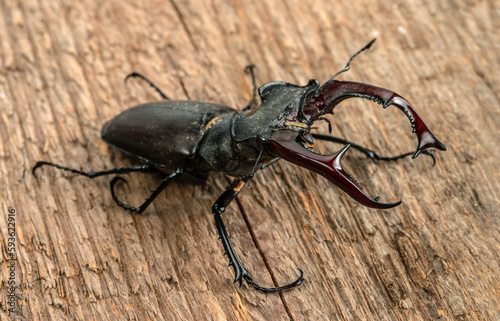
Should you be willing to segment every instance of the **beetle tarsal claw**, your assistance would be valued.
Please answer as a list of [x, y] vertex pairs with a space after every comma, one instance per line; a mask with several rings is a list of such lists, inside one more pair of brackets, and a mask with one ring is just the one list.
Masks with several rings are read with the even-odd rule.
[[300, 276], [293, 282], [289, 284], [279, 287], [274, 287], [270, 288], [262, 287], [253, 282], [253, 281], [249, 274], [243, 276], [246, 282], [257, 290], [264, 292], [276, 292], [292, 288], [297, 286], [301, 284], [304, 280], [304, 276], [303, 272], [299, 267], [298, 271], [300, 272]]
[[243, 280], [257, 290], [264, 292], [276, 292], [292, 288], [297, 286], [301, 284], [304, 280], [304, 276], [303, 271], [299, 268], [300, 275], [295, 281], [289, 284], [279, 287], [271, 287], [269, 288], [260, 286], [254, 282], [251, 276], [243, 267], [238, 261], [236, 264], [229, 264], [234, 267], [235, 273], [235, 278], [232, 284], [239, 283], [240, 288], [242, 286]]
[[333, 155], [321, 155], [314, 153], [300, 145], [295, 139], [296, 135], [293, 131], [287, 130], [273, 132], [270, 144], [270, 148], [280, 157], [295, 164], [313, 171], [323, 176], [332, 182], [357, 201], [362, 204], [369, 207], [383, 209], [390, 208], [398, 205], [402, 202], [390, 203], [379, 203], [377, 199], [372, 199], [367, 195], [363, 191], [356, 179], [351, 175], [346, 173], [341, 166], [341, 159], [351, 145], [346, 144], [343, 148]]

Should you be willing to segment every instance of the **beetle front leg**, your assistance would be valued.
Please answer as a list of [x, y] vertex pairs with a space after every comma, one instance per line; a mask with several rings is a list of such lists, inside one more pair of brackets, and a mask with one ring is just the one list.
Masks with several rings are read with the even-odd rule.
[[229, 258], [229, 266], [233, 267], [235, 274], [235, 278], [233, 283], [239, 282], [241, 286], [243, 280], [256, 289], [265, 292], [275, 292], [291, 288], [300, 285], [303, 280], [303, 272], [299, 269], [300, 273], [300, 277], [292, 283], [281, 287], [266, 288], [260, 286], [253, 282], [252, 278], [243, 266], [235, 252], [226, 230], [225, 226], [222, 220], [221, 215], [234, 198], [237, 196], [249, 178], [248, 175], [233, 181], [229, 188], [221, 195], [213, 205], [212, 209], [213, 215], [214, 213], [215, 224], [219, 234], [219, 239], [221, 239], [226, 254]]

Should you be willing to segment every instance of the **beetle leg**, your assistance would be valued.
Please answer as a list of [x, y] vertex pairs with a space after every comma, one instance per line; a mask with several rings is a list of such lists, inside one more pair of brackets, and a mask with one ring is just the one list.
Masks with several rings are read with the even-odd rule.
[[168, 184], [172, 179], [183, 173], [183, 169], [178, 169], [168, 176], [164, 178], [158, 187], [154, 189], [152, 193], [140, 207], [132, 207], [121, 202], [117, 198], [114, 192], [114, 186], [119, 180], [126, 181], [118, 175], [133, 172], [140, 172], [145, 173], [154, 170], [154, 168], [146, 164], [142, 165], [122, 167], [113, 169], [95, 172], [86, 172], [67, 167], [61, 165], [43, 161], [38, 161], [32, 170], [32, 174], [37, 177], [35, 172], [37, 168], [46, 165], [56, 167], [56, 168], [91, 178], [91, 179], [100, 176], [114, 174], [118, 174], [110, 182], [110, 189], [113, 200], [121, 207], [135, 212], [139, 214], [143, 212], [149, 205], [161, 192]]
[[262, 164], [260, 168], [261, 170], [264, 169], [280, 160], [281, 158], [279, 157], [277, 157], [268, 162], [264, 164]]
[[142, 165], [122, 167], [102, 171], [94, 172], [86, 172], [67, 167], [49, 162], [44, 161], [40, 161], [35, 164], [32, 170], [32, 174], [37, 178], [36, 173], [35, 173], [37, 169], [43, 166], [52, 166], [62, 170], [67, 171], [84, 176], [92, 179], [93, 178], [100, 176], [114, 174], [120, 174], [132, 172], [147, 172], [153, 169], [150, 165]]
[[233, 267], [235, 274], [235, 278], [233, 283], [239, 282], [240, 286], [242, 285], [242, 281], [244, 280], [256, 289], [265, 292], [275, 292], [291, 288], [300, 285], [303, 280], [303, 272], [299, 269], [300, 273], [300, 277], [292, 283], [281, 287], [266, 288], [260, 286], [253, 282], [252, 278], [243, 266], [235, 252], [221, 217], [221, 215], [234, 198], [237, 196], [245, 184], [249, 179], [247, 175], [242, 178], [236, 178], [230, 186], [216, 201], [213, 205], [212, 209], [213, 215], [214, 213], [215, 224], [219, 234], [219, 237], [222, 241], [225, 253], [229, 258], [229, 266]]
[[170, 100], [156, 85], [143, 75], [136, 72], [133, 72], [131, 73], [125, 77], [124, 81], [125, 85], [127, 84], [127, 80], [130, 78], [138, 78], [142, 79], [147, 82], [150, 86], [156, 90], [164, 100]]
[[138, 213], [136, 214], [141, 214], [151, 203], [165, 188], [171, 180], [183, 173], [183, 169], [178, 169], [161, 181], [160, 185], [153, 190], [151, 195], [145, 200], [145, 202], [138, 207], [133, 207], [123, 203], [119, 201], [114, 192], [114, 185], [120, 180], [125, 182], [127, 181], [118, 175], [117, 175], [111, 179], [110, 184], [110, 191], [113, 199], [117, 205], [123, 208]]
[[251, 65], [246, 66], [244, 70], [245, 72], [246, 73], [251, 75], [253, 89], [252, 90], [253, 94], [252, 98], [248, 104], [243, 110], [244, 111], [250, 110], [254, 109], [257, 105], [257, 88], [256, 83], [255, 70], [256, 66], [253, 64], [249, 64]]
[[[331, 136], [319, 134], [314, 134], [313, 132], [312, 137], [319, 140], [329, 141], [336, 143], [345, 144], [343, 145], [349, 144], [352, 148], [357, 150], [363, 153], [375, 163], [379, 160], [384, 161], [393, 161], [410, 156], [414, 154], [414, 152], [403, 153], [399, 155], [386, 157], [387, 156], [381, 156], [369, 149], [343, 139]], [[430, 156], [433, 160], [433, 165], [435, 165], [436, 161], [434, 156], [431, 150], [425, 150], [421, 153]]]

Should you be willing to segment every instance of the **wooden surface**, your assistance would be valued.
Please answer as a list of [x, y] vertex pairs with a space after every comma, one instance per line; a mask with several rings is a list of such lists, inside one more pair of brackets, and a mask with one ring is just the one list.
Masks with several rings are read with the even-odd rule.
[[[500, 320], [499, 167], [500, 81], [500, 9], [496, 1], [247, 1], [171, 1], [97, 0], [67, 1], [1, 0], [0, 5], [0, 165], [2, 214], [0, 218], [1, 261], [0, 319], [41, 320]], [[133, 70], [145, 74], [174, 99], [194, 99], [243, 108], [251, 96], [251, 81], [242, 69], [251, 62], [257, 65], [258, 84], [279, 80], [304, 85], [311, 77], [323, 82], [343, 67], [350, 55], [377, 36], [376, 46], [356, 59], [351, 70], [338, 78], [363, 82], [391, 89], [410, 100], [448, 151], [437, 153], [436, 167], [425, 155], [413, 160], [374, 164], [356, 151], [349, 151], [343, 162], [346, 170], [354, 174], [372, 196], [380, 195], [382, 201], [404, 200], [400, 207], [382, 211], [362, 207], [322, 177], [282, 161], [260, 172], [223, 216], [240, 257], [257, 282], [265, 286], [282, 285], [296, 278], [300, 267], [307, 278], [301, 287], [278, 294], [266, 294], [232, 284], [233, 274], [218, 240], [210, 207], [228, 183], [222, 175], [214, 175], [204, 187], [177, 182], [170, 185], [141, 217], [115, 206], [109, 193], [108, 178], [88, 179], [46, 167], [36, 180], [29, 172], [37, 160], [46, 160], [90, 171], [129, 165], [132, 161], [107, 146], [99, 137], [102, 123], [133, 105], [160, 99], [145, 83], [133, 79], [126, 88], [122, 79]], [[405, 116], [394, 108], [384, 110], [377, 104], [352, 99], [339, 106], [331, 119], [335, 134], [389, 155], [414, 150], [417, 143]], [[18, 314], [8, 313], [8, 210], [16, 209], [16, 294]], [[118, 193], [128, 204], [139, 204], [159, 182], [156, 176], [133, 174]], [[332, 153], [341, 147], [337, 145], [321, 144], [320, 153]], [[326, 122], [319, 131], [326, 132]]]

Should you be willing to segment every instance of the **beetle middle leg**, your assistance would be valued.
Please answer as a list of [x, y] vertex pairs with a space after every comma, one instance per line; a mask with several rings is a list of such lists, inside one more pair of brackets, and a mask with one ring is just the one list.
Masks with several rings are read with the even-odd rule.
[[300, 285], [303, 281], [303, 272], [299, 268], [300, 274], [298, 279], [291, 283], [285, 286], [268, 288], [260, 286], [253, 282], [252, 278], [243, 266], [235, 252], [226, 230], [225, 226], [222, 220], [221, 215], [234, 198], [236, 197], [249, 179], [249, 175], [244, 177], [235, 179], [229, 187], [217, 200], [213, 205], [212, 210], [214, 217], [216, 226], [225, 251], [224, 255], [228, 255], [229, 259], [229, 266], [233, 267], [235, 274], [234, 283], [239, 282], [241, 286], [243, 280], [256, 289], [265, 292], [275, 292], [291, 288]]
[[[344, 139], [332, 136], [320, 134], [315, 134], [311, 134], [313, 138], [320, 140], [332, 142], [347, 145], [345, 144], [350, 144], [350, 147], [359, 151], [363, 153], [370, 159], [375, 163], [380, 160], [383, 161], [393, 161], [404, 158], [410, 156], [414, 154], [414, 152], [403, 153], [403, 154], [392, 156], [381, 156], [369, 149], [361, 146], [355, 143], [353, 143]], [[431, 150], [425, 150], [421, 153], [430, 156], [433, 160], [433, 166], [436, 162], [435, 157]]]
[[225, 252], [224, 254], [229, 256], [229, 266], [233, 267], [235, 274], [235, 278], [234, 283], [239, 282], [241, 287], [243, 279], [256, 289], [265, 292], [275, 292], [291, 288], [300, 285], [303, 281], [303, 272], [299, 269], [300, 273], [300, 277], [295, 281], [285, 286], [269, 288], [262, 287], [253, 282], [252, 278], [243, 266], [235, 252], [226, 230], [225, 226], [222, 220], [221, 216], [227, 207], [239, 193], [248, 180], [252, 179], [258, 167], [258, 164], [263, 153], [263, 148], [257, 157], [256, 161], [252, 170], [249, 174], [241, 176], [235, 179], [226, 190], [215, 202], [212, 207], [212, 211], [214, 215], [215, 224], [219, 234], [219, 237], [222, 241]]

